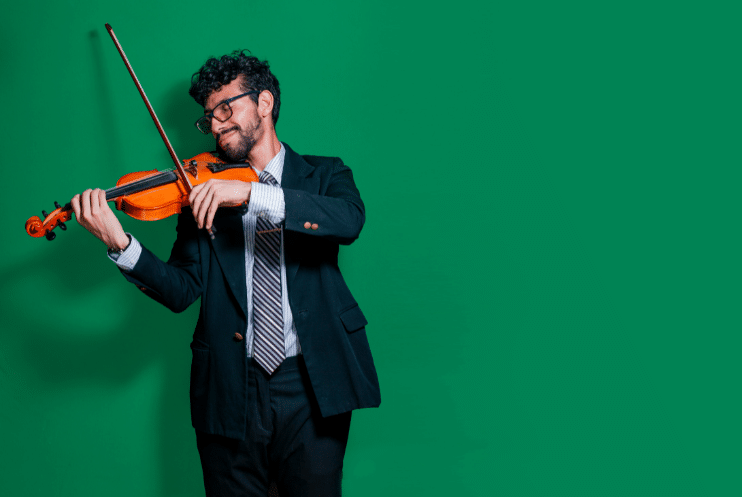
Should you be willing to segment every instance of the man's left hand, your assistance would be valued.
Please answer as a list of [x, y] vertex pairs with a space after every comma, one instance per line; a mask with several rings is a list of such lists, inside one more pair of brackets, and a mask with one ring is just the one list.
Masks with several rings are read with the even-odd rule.
[[213, 219], [218, 208], [224, 206], [237, 206], [249, 201], [251, 190], [251, 183], [241, 181], [212, 179], [204, 183], [194, 186], [190, 194], [189, 199], [193, 214], [199, 228], [211, 229]]

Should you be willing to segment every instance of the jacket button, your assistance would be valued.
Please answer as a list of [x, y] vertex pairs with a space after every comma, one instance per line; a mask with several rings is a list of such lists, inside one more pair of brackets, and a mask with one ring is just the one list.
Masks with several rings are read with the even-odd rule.
[[311, 223], [307, 221], [307, 222], [304, 223], [304, 228], [306, 229], [310, 229], [311, 227]]
[[240, 333], [236, 332], [235, 332], [233, 337], [235, 341], [237, 341], [238, 342], [243, 340], [243, 336]]
[[317, 226], [319, 225], [315, 223], [311, 225], [311, 229], [313, 230], [317, 230], [319, 226]]

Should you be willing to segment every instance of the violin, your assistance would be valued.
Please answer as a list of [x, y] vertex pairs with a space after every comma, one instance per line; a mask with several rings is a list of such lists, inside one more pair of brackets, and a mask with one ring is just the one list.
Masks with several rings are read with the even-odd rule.
[[[106, 190], [106, 201], [115, 201], [117, 209], [136, 219], [148, 221], [160, 220], [181, 212], [182, 207], [189, 205], [189, 196], [193, 184], [200, 184], [212, 179], [251, 181], [258, 182], [258, 174], [247, 164], [227, 164], [212, 153], [203, 153], [181, 163], [167, 137], [146, 95], [110, 25], [106, 22], [105, 26], [132, 78], [175, 164], [175, 169], [161, 172], [155, 170], [130, 173], [120, 178], [116, 187]], [[33, 237], [45, 236], [48, 240], [52, 240], [57, 236], [53, 231], [58, 225], [62, 230], [66, 230], [65, 222], [71, 219], [73, 211], [70, 202], [62, 207], [55, 201], [55, 210], [49, 214], [43, 210], [44, 221], [38, 216], [33, 216], [27, 220], [25, 227], [27, 233]], [[216, 229], [212, 226], [208, 231], [211, 238], [214, 240]]]
[[[182, 208], [189, 205], [189, 192], [175, 170], [160, 171], [151, 170], [125, 174], [117, 181], [116, 186], [105, 191], [107, 201], [114, 201], [116, 208], [135, 219], [146, 221], [154, 221], [163, 219], [181, 212]], [[184, 162], [184, 170], [190, 179], [189, 183], [193, 185], [204, 183], [211, 179], [236, 180], [248, 182], [259, 182], [258, 174], [247, 163], [227, 164], [211, 152], [204, 152]], [[57, 236], [53, 231], [57, 226], [64, 231], [68, 228], [64, 223], [72, 218], [73, 211], [70, 202], [63, 206], [55, 202], [56, 209], [50, 213], [42, 210], [43, 220], [38, 216], [33, 216], [26, 221], [25, 230], [30, 236], [38, 238], [44, 236], [51, 241]]]

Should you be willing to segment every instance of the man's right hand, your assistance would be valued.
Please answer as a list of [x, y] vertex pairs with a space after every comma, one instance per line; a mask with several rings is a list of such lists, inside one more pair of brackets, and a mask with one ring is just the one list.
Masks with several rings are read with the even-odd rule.
[[111, 250], [115, 251], [124, 250], [131, 241], [125, 233], [121, 224], [107, 203], [105, 191], [98, 189], [92, 190], [88, 189], [72, 198], [71, 203], [78, 223], [103, 242]]

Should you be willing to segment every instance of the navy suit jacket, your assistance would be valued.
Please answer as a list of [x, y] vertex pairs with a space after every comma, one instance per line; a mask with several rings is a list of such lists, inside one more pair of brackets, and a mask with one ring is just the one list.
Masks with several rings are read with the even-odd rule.
[[[299, 155], [285, 144], [286, 152], [281, 184], [285, 198], [284, 250], [289, 301], [312, 388], [323, 417], [359, 408], [376, 407], [380, 404], [380, 389], [365, 330], [367, 322], [338, 269], [338, 245], [351, 243], [358, 237], [365, 220], [365, 209], [349, 168], [338, 158]], [[211, 240], [205, 230], [198, 230], [189, 208], [179, 215], [176, 240], [167, 264], [144, 247], [135, 268], [122, 274], [147, 295], [176, 312], [181, 312], [201, 296], [200, 313], [191, 345], [193, 356], [190, 391], [192, 423], [197, 430], [244, 440], [247, 414], [247, 365], [245, 343], [234, 339], [235, 332], [244, 335], [247, 325], [245, 250], [242, 215], [239, 209], [220, 208], [215, 216], [216, 238]], [[317, 230], [305, 229], [306, 221], [320, 225]]]

